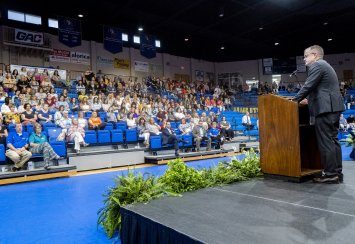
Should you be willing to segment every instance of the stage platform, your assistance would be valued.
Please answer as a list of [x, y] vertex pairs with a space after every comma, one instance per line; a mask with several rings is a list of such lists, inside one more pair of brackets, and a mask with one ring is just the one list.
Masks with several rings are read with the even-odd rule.
[[259, 178], [222, 187], [209, 188], [193, 192], [184, 193], [182, 197], [164, 197], [146, 204], [131, 205], [121, 208], [122, 218], [121, 240], [122, 244], [133, 243], [219, 243], [223, 244], [232, 243], [320, 243], [343, 243], [354, 243], [355, 237], [355, 161], [345, 161], [344, 166], [344, 184], [316, 184], [311, 182], [297, 183], [279, 180]]

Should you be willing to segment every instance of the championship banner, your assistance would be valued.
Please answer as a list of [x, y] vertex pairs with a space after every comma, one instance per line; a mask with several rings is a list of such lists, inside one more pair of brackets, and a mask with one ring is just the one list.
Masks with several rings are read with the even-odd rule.
[[66, 50], [63, 50], [53, 49], [50, 54], [49, 57], [50, 62], [59, 62], [70, 63], [70, 51]]
[[59, 16], [58, 21], [58, 31], [59, 41], [68, 46], [69, 47], [81, 46], [81, 22], [78, 20], [73, 19], [65, 17]]
[[140, 51], [141, 55], [149, 59], [156, 57], [156, 53], [155, 38], [152, 37], [144, 34], [141, 34], [140, 37]]
[[33, 45], [43, 45], [44, 43], [44, 37], [43, 33], [35, 32], [19, 29], [15, 29], [15, 42], [23, 43]]
[[103, 26], [103, 39], [104, 49], [114, 54], [121, 52], [122, 52], [122, 32], [117, 28], [112, 27], [108, 26]]
[[134, 65], [134, 70], [140, 72], [149, 72], [149, 64], [147, 62], [135, 61], [134, 63], [135, 67]]
[[130, 60], [121, 59], [115, 58], [114, 61], [114, 68], [123, 69], [128, 69], [126, 70], [130, 69]]

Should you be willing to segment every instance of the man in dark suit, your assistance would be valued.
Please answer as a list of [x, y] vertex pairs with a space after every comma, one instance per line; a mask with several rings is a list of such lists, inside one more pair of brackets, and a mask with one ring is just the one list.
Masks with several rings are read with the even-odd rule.
[[161, 144], [173, 144], [174, 146], [175, 152], [175, 156], [177, 157], [179, 156], [178, 149], [179, 151], [179, 147], [178, 143], [182, 140], [179, 140], [175, 133], [173, 129], [171, 129], [171, 125], [170, 122], [167, 122], [166, 126], [162, 131], [162, 135], [163, 143]]
[[309, 104], [310, 119], [310, 123], [314, 124], [315, 128], [318, 145], [320, 151], [321, 161], [324, 168], [322, 176], [314, 179], [314, 182], [321, 183], [335, 183], [342, 182], [343, 178], [342, 169], [342, 158], [341, 147], [338, 138], [339, 119], [341, 113], [344, 109], [344, 104], [340, 91], [338, 79], [336, 73], [329, 63], [323, 60], [324, 51], [321, 46], [315, 45], [304, 50], [304, 59], [305, 63], [308, 68], [308, 76], [304, 85], [294, 98], [293, 100], [305, 104]]

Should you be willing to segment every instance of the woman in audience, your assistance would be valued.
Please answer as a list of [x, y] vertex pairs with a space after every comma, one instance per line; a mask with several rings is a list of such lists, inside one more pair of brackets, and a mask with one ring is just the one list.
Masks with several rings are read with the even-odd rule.
[[70, 111], [76, 112], [79, 111], [79, 104], [76, 98], [74, 97], [73, 97], [70, 99], [69, 106]]
[[156, 136], [154, 135], [159, 135], [161, 132], [161, 127], [157, 124], [155, 123], [154, 118], [152, 118], [148, 121], [150, 122], [146, 124], [147, 129], [152, 137], [152, 135]]
[[184, 117], [181, 121], [181, 124], [179, 125], [179, 129], [182, 135], [186, 135], [191, 133], [192, 132], [192, 128], [190, 124], [191, 123], [187, 123], [185, 118]]
[[[39, 89], [39, 87], [40, 87], [38, 82], [36, 81], [35, 77], [32, 77], [30, 82], [29, 84], [34, 92], [36, 93]], [[39, 97], [36, 98], [40, 99]]]
[[139, 137], [143, 137], [144, 138], [144, 142], [143, 142], [146, 148], [149, 148], [149, 141], [150, 133], [148, 129], [147, 130], [146, 122], [144, 118], [140, 118], [139, 121], [138, 125], [137, 126], [137, 130], [139, 134]]
[[62, 81], [61, 83], [61, 78], [59, 74], [58, 70], [55, 70], [53, 73], [52, 77], [51, 75], [51, 82], [57, 87], [62, 87], [63, 85]]
[[126, 119], [128, 129], [132, 129], [137, 127], [136, 118], [134, 118], [134, 113], [130, 113], [128, 116], [127, 121]]
[[106, 112], [108, 112], [111, 106], [111, 104], [109, 104], [108, 99], [107, 97], [102, 104], [102, 110]]
[[175, 118], [174, 114], [173, 109], [171, 106], [168, 110], [167, 115], [167, 119], [168, 117], [167, 121], [171, 122], [175, 122]]
[[94, 111], [91, 116], [88, 121], [89, 129], [94, 130], [100, 130], [105, 128], [106, 124], [106, 123], [101, 121], [100, 116], [99, 118], [96, 111]]
[[47, 95], [44, 91], [42, 87], [39, 87], [37, 92], [35, 94], [38, 99], [44, 99], [48, 96]]
[[2, 114], [6, 114], [6, 113], [10, 112], [10, 107], [9, 107], [11, 100], [11, 98], [10, 97], [6, 97], [3, 104], [1, 106], [1, 112]]
[[99, 103], [98, 97], [94, 97], [93, 100], [93, 101], [91, 105], [91, 110], [93, 111], [97, 111], [97, 112], [102, 110], [102, 107], [100, 101]]
[[227, 121], [225, 116], [223, 116], [221, 122], [220, 120], [221, 136], [225, 138], [226, 138], [227, 141], [231, 141], [232, 140], [234, 136], [234, 132], [231, 127], [230, 123]]
[[33, 154], [43, 154], [43, 158], [45, 163], [45, 168], [48, 169], [49, 167], [49, 162], [52, 160], [58, 161], [56, 160], [63, 159], [58, 155], [56, 154], [52, 147], [48, 142], [47, 137], [42, 131], [42, 127], [40, 124], [36, 123], [34, 126], [34, 130], [31, 134], [29, 138], [29, 143], [30, 147], [29, 151]]
[[88, 102], [88, 99], [85, 97], [84, 97], [80, 104], [80, 110], [85, 112], [90, 111], [90, 106]]
[[0, 144], [3, 144], [5, 147], [6, 149], [6, 139], [8, 135], [8, 132], [6, 127], [3, 123], [3, 118], [4, 117], [0, 116]]
[[77, 118], [79, 126], [83, 128], [84, 130], [87, 129], [88, 129], [88, 122], [86, 118], [85, 120], [84, 113], [83, 111], [79, 111], [78, 114], [78, 120]]
[[113, 109], [114, 108], [110, 107], [107, 112], [107, 122], [113, 123], [117, 123], [118, 121], [118, 119], [115, 113], [114, 114]]
[[11, 123], [16, 124], [20, 123], [20, 116], [14, 104], [9, 104], [10, 112], [7, 112], [5, 115], [5, 122], [7, 125]]
[[184, 117], [185, 119], [185, 115], [182, 111], [180, 107], [179, 106], [174, 114], [175, 120], [175, 121], [180, 122]]
[[68, 141], [74, 141], [74, 149], [78, 155], [80, 152], [80, 145], [82, 145], [85, 147], [89, 145], [90, 144], [85, 143], [84, 139], [85, 137], [85, 133], [84, 129], [80, 126], [79, 127], [78, 121], [75, 117], [72, 121], [72, 123], [67, 133], [67, 137]]
[[51, 123], [53, 119], [53, 117], [49, 110], [49, 108], [48, 104], [44, 104], [43, 107], [44, 108], [40, 108], [42, 109], [38, 111], [38, 115], [39, 123], [43, 125], [44, 124]]
[[35, 125], [34, 124], [38, 122], [36, 121], [38, 120], [37, 116], [32, 109], [31, 105], [28, 103], [27, 102], [24, 106], [25, 110], [21, 115], [21, 120], [23, 125], [31, 124]]
[[8, 95], [4, 90], [2, 86], [0, 84], [0, 101], [5, 101], [5, 98], [9, 96]]
[[57, 101], [56, 106], [57, 110], [60, 106], [64, 106], [64, 110], [68, 110], [70, 109], [69, 104], [65, 99], [65, 98], [62, 94], [59, 98], [59, 101]]
[[63, 116], [64, 106], [59, 106], [58, 110], [55, 112], [54, 117], [54, 121], [56, 125], [59, 125], [59, 123]]

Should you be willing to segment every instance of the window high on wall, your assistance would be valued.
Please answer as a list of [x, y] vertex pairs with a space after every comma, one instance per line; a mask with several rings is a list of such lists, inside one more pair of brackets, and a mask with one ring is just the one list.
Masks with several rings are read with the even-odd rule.
[[11, 10], [8, 10], [8, 19], [11, 20], [17, 21], [34, 24], [39, 25], [43, 24], [42, 23], [42, 20], [40, 16], [35, 15], [27, 13], [20, 12]]

